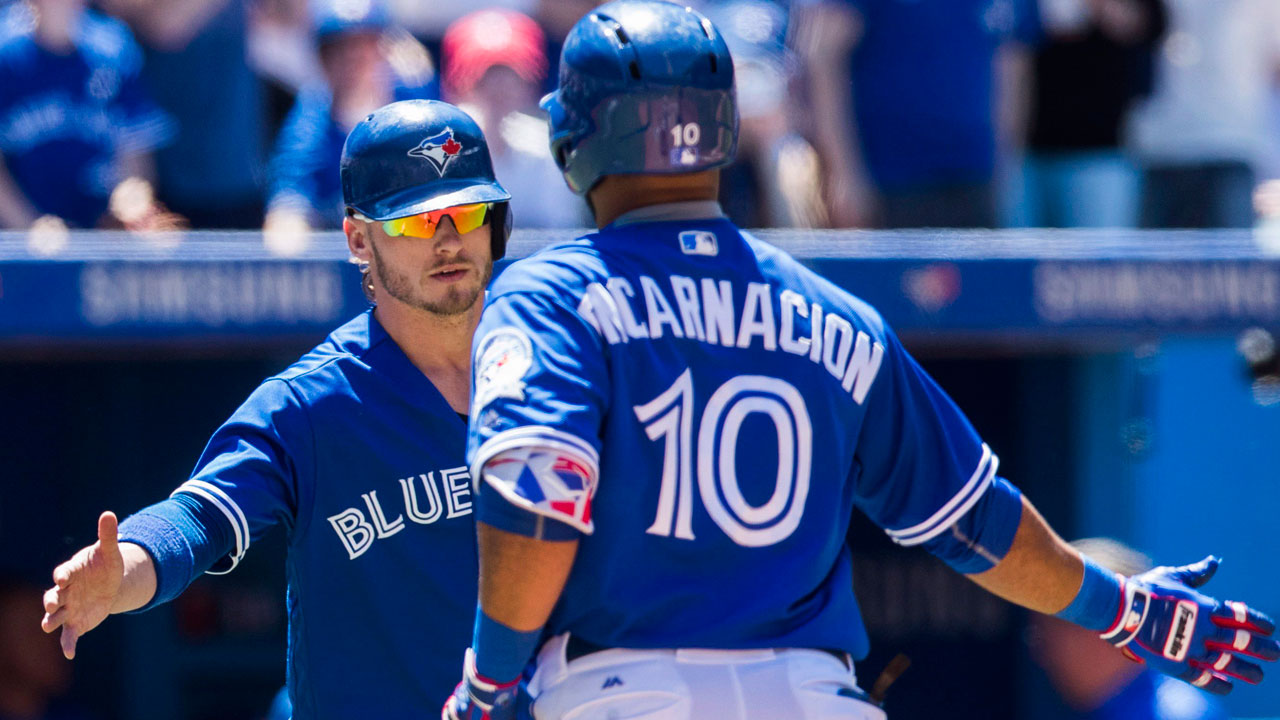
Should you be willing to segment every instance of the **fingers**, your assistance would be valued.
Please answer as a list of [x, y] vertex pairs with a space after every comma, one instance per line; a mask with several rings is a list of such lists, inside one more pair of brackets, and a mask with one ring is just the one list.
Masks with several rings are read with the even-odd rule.
[[1263, 669], [1258, 665], [1235, 656], [1228, 652], [1221, 652], [1211, 662], [1197, 661], [1190, 661], [1189, 666], [1202, 670], [1209, 670], [1218, 675], [1239, 679], [1251, 684], [1258, 684], [1263, 678]]
[[64, 656], [69, 660], [74, 659], [77, 640], [78, 640], [78, 633], [74, 632], [70, 626], [64, 626], [60, 638], [60, 643]]
[[1224, 601], [1212, 612], [1212, 622], [1220, 627], [1240, 629], [1266, 636], [1271, 635], [1275, 629], [1275, 622], [1268, 616], [1247, 606], [1243, 603], [1234, 601]]
[[67, 610], [64, 608], [51, 613], [46, 613], [42, 619], [41, 624], [42, 630], [46, 633], [51, 633], [64, 624], [67, 618]]
[[1215, 574], [1221, 561], [1218, 557], [1211, 555], [1198, 562], [1193, 564], [1175, 568], [1170, 573], [1171, 577], [1191, 588], [1198, 588], [1208, 582]]
[[71, 584], [72, 576], [72, 561], [68, 561], [57, 566], [54, 571], [52, 576], [55, 584], [58, 588], [64, 588]]
[[1210, 651], [1219, 652], [1229, 652], [1248, 656], [1267, 661], [1273, 661], [1280, 658], [1280, 644], [1274, 639], [1257, 635], [1243, 629], [1217, 628], [1205, 641], [1205, 645]]
[[108, 549], [116, 546], [118, 539], [118, 520], [114, 513], [110, 511], [106, 511], [101, 514], [98, 520], [98, 540], [104, 549]]
[[1233, 687], [1229, 680], [1209, 669], [1193, 668], [1178, 676], [1194, 686], [1214, 694], [1223, 695], [1230, 693]]

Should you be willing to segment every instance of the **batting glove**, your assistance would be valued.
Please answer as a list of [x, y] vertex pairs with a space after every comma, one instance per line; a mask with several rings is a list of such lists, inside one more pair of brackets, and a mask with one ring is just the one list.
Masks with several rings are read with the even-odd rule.
[[442, 720], [516, 720], [519, 691], [519, 678], [508, 683], [499, 683], [479, 675], [475, 667], [474, 651], [468, 647], [466, 653], [463, 680], [457, 685], [453, 694], [444, 704], [441, 714]]
[[1270, 638], [1276, 626], [1269, 617], [1238, 602], [1217, 600], [1194, 590], [1205, 584], [1216, 572], [1221, 559], [1211, 556], [1201, 562], [1176, 568], [1159, 567], [1139, 575], [1121, 579], [1122, 604], [1115, 623], [1100, 636], [1123, 650], [1130, 658], [1216, 694], [1226, 694], [1233, 689], [1233, 678], [1255, 685], [1262, 680], [1263, 670], [1242, 657], [1274, 662], [1280, 655], [1280, 644]]

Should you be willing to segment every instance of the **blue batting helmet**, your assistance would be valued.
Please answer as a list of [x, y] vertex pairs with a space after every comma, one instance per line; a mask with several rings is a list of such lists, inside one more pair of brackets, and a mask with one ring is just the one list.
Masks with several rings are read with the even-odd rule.
[[496, 180], [485, 138], [475, 121], [463, 111], [448, 103], [431, 100], [408, 100], [389, 104], [371, 113], [349, 133], [342, 151], [340, 173], [344, 204], [349, 214], [358, 213], [372, 220], [382, 221], [458, 205], [484, 202], [495, 203], [492, 219], [494, 260], [502, 257], [511, 226], [510, 195]]
[[738, 117], [734, 87], [734, 67], [724, 39], [708, 19], [690, 8], [664, 1], [622, 0], [602, 5], [577, 22], [565, 40], [560, 63], [559, 88], [544, 98], [541, 105], [550, 113], [552, 153], [573, 192], [584, 195], [603, 177], [610, 174], [683, 173], [723, 167], [732, 161], [737, 145]]

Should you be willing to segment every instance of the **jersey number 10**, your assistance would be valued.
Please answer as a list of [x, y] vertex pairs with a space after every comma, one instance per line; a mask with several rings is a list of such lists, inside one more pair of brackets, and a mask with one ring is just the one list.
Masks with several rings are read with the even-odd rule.
[[[711, 395], [698, 421], [694, 416], [694, 381], [687, 368], [669, 388], [647, 403], [632, 408], [651, 440], [663, 442], [663, 470], [656, 517], [647, 533], [692, 540], [693, 481], [696, 476], [699, 496], [708, 515], [737, 544], [749, 547], [771, 546], [789, 537], [799, 525], [809, 490], [812, 454], [812, 425], [803, 397], [795, 387], [780, 378], [757, 375], [738, 375], [726, 381]], [[738, 480], [737, 454], [739, 434], [746, 417], [758, 412], [771, 420], [777, 437], [777, 465], [773, 493], [764, 504], [756, 506], [747, 503]]]

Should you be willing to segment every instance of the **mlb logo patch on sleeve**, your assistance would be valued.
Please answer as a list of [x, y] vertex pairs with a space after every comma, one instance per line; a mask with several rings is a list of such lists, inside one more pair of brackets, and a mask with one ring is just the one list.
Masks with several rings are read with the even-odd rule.
[[686, 254], [697, 255], [714, 256], [718, 254], [718, 242], [714, 233], [706, 231], [682, 231], [678, 235], [682, 251]]

